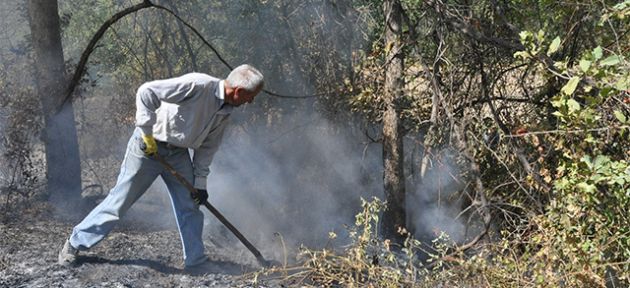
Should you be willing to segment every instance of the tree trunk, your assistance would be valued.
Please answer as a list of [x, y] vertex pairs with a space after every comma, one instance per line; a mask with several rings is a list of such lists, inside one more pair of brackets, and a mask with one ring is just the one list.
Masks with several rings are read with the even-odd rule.
[[382, 233], [384, 237], [396, 240], [401, 240], [403, 236], [398, 233], [398, 229], [405, 227], [406, 214], [405, 209], [405, 187], [403, 163], [403, 132], [400, 117], [404, 83], [403, 77], [404, 57], [401, 45], [402, 27], [402, 6], [398, 0], [389, 0], [382, 3], [385, 17], [385, 44], [386, 60], [385, 93], [386, 109], [383, 116], [383, 150], [384, 172], [384, 192], [389, 206], [383, 215]]
[[63, 102], [66, 85], [64, 70], [64, 59], [61, 41], [57, 0], [28, 0], [28, 7], [32, 44], [34, 51], [36, 80], [37, 90], [45, 118], [45, 128], [42, 135], [46, 150], [46, 176], [47, 184], [46, 188], [49, 198], [56, 204], [64, 204], [59, 207], [71, 207], [81, 199], [81, 177], [79, 149], [72, 104], [70, 100], [59, 109]]

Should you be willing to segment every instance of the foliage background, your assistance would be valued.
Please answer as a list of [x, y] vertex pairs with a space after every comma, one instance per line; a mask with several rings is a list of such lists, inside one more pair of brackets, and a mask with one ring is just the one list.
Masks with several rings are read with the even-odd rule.
[[[630, 152], [628, 130], [630, 115], [629, 33], [630, 1], [433, 1], [403, 0], [404, 97], [401, 101], [404, 136], [408, 228], [417, 240], [408, 239], [405, 253], [394, 252], [374, 234], [352, 234], [343, 228], [360, 209], [359, 197], [382, 196], [380, 132], [384, 102], [385, 57], [391, 46], [384, 42], [383, 1], [273, 1], [155, 1], [173, 10], [192, 25], [232, 64], [250, 62], [264, 71], [268, 89], [285, 94], [314, 97], [299, 99], [263, 96], [236, 115], [233, 128], [215, 163], [252, 178], [238, 186], [229, 183], [215, 186], [215, 200], [224, 207], [246, 207], [230, 217], [247, 230], [263, 227], [258, 234], [270, 246], [278, 244], [266, 231], [280, 231], [294, 248], [303, 242], [313, 249], [302, 264], [313, 271], [335, 271], [342, 274], [313, 274], [308, 283], [333, 285], [347, 276], [357, 283], [405, 285], [609, 287], [627, 286], [630, 268]], [[121, 20], [100, 41], [75, 99], [84, 184], [83, 197], [99, 200], [114, 183], [122, 151], [133, 123], [133, 92], [142, 82], [197, 70], [221, 77], [229, 71], [204, 44], [170, 15], [148, 8]], [[11, 0], [2, 4], [2, 47], [0, 127], [3, 133], [2, 192], [5, 216], [40, 198], [42, 149], [37, 137], [42, 121], [34, 92], [33, 65], [23, 4]], [[59, 1], [67, 70], [72, 70], [90, 37], [107, 18], [135, 1]], [[352, 248], [323, 250], [330, 229]], [[372, 260], [375, 254], [393, 261], [380, 261], [393, 274], [383, 273]], [[371, 214], [361, 219], [379, 220], [374, 206], [364, 206]], [[257, 217], [276, 220], [274, 225], [249, 221]], [[218, 171], [215, 180], [228, 179], [230, 173]], [[360, 220], [355, 228], [373, 229]], [[166, 215], [155, 222], [173, 222]], [[155, 196], [146, 203], [166, 201]], [[337, 258], [319, 257], [323, 251]]]

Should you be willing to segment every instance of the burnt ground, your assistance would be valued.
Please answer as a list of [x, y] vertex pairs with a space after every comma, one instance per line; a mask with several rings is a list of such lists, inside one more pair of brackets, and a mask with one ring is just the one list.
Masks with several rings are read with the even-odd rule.
[[253, 283], [253, 274], [262, 269], [251, 262], [250, 256], [244, 256], [242, 251], [231, 253], [232, 249], [220, 246], [216, 241], [223, 240], [204, 236], [206, 251], [211, 260], [209, 265], [205, 265], [204, 270], [191, 272], [182, 269], [181, 243], [176, 229], [143, 225], [122, 225], [95, 247], [81, 254], [77, 266], [67, 268], [57, 264], [57, 254], [75, 223], [53, 217], [50, 213], [31, 213], [27, 212], [0, 225], [0, 287], [280, 287], [264, 280]]

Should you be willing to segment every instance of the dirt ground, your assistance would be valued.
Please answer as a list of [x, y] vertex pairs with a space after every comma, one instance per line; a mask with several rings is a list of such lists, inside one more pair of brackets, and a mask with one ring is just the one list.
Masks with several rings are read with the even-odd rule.
[[0, 287], [281, 287], [263, 279], [253, 283], [253, 274], [261, 270], [249, 258], [242, 255], [242, 251], [237, 253], [230, 253], [230, 249], [216, 243], [221, 239], [204, 238], [207, 253], [211, 260], [202, 271], [187, 271], [182, 269], [181, 245], [179, 236], [176, 230], [129, 223], [115, 230], [104, 240], [95, 247], [82, 253], [76, 266], [67, 268], [57, 264], [57, 254], [75, 223], [53, 217], [47, 213], [39, 213], [32, 215], [22, 215], [0, 225]]

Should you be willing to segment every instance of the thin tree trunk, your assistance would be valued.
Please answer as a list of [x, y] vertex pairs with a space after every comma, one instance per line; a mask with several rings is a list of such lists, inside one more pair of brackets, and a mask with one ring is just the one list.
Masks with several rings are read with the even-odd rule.
[[36, 84], [45, 117], [45, 128], [42, 134], [46, 149], [46, 175], [48, 195], [52, 201], [59, 204], [74, 205], [81, 199], [81, 176], [79, 147], [72, 104], [70, 100], [62, 105], [67, 82], [64, 76], [64, 59], [61, 41], [57, 0], [51, 0], [41, 1], [37, 0], [28, 0], [29, 22], [35, 59]]
[[382, 233], [384, 237], [396, 240], [401, 240], [398, 230], [405, 227], [406, 214], [405, 209], [405, 188], [403, 162], [403, 133], [400, 117], [401, 109], [400, 104], [403, 93], [404, 82], [403, 78], [404, 60], [401, 37], [402, 33], [402, 6], [398, 0], [390, 0], [383, 3], [385, 19], [386, 74], [385, 81], [385, 93], [386, 109], [383, 116], [383, 150], [384, 172], [384, 192], [389, 206], [383, 215]]

